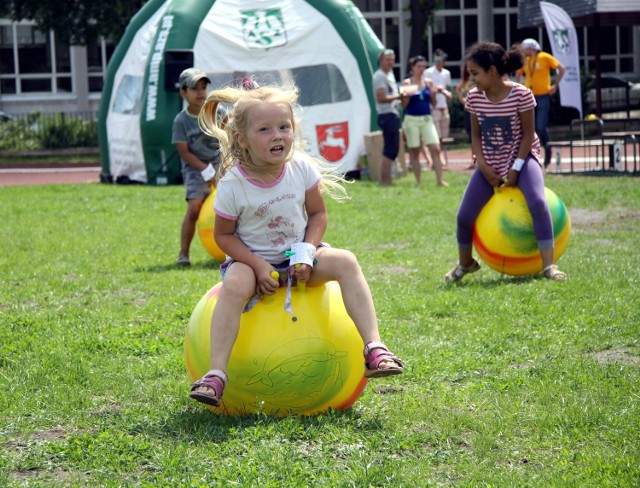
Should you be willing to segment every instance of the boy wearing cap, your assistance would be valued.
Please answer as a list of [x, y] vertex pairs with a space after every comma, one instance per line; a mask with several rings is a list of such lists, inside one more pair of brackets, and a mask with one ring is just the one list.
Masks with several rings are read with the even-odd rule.
[[182, 266], [190, 266], [189, 252], [200, 210], [205, 199], [211, 192], [211, 186], [220, 160], [218, 140], [203, 133], [198, 124], [198, 117], [200, 110], [207, 98], [207, 85], [211, 83], [205, 72], [196, 68], [190, 68], [183, 71], [179, 78], [179, 94], [186, 101], [187, 105], [175, 118], [173, 123], [172, 140], [181, 159], [183, 177], [186, 193], [187, 209], [181, 227], [181, 248], [176, 264]]
[[436, 49], [433, 56], [434, 65], [425, 70], [424, 76], [432, 81], [434, 87], [441, 90], [436, 95], [436, 104], [432, 108], [432, 114], [438, 133], [441, 144], [443, 138], [449, 137], [450, 125], [450, 116], [448, 106], [448, 102], [452, 99], [452, 95], [448, 88], [451, 84], [451, 74], [449, 70], [444, 67], [447, 56], [445, 52], [440, 49]]
[[[549, 136], [547, 128], [551, 107], [551, 96], [558, 91], [559, 84], [565, 73], [565, 67], [555, 58], [550, 54], [541, 51], [541, 47], [535, 39], [527, 38], [521, 44], [526, 57], [523, 67], [515, 73], [518, 84], [522, 82], [522, 76], [526, 77], [524, 85], [532, 91], [536, 101], [535, 114], [535, 130], [545, 151], [544, 166], [548, 166], [550, 159], [550, 153], [548, 149]], [[551, 70], [556, 71], [555, 84], [551, 84]]]

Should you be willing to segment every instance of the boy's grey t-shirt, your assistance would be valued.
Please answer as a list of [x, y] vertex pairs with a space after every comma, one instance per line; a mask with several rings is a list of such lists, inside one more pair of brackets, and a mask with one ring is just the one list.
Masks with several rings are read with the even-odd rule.
[[[216, 138], [206, 135], [200, 128], [198, 124], [198, 117], [190, 114], [185, 107], [175, 118], [173, 123], [172, 138], [172, 143], [187, 142], [189, 151], [205, 163], [211, 163], [217, 168], [219, 164], [220, 158], [219, 144]], [[187, 170], [199, 171], [188, 165], [185, 161], [181, 159], [182, 167], [183, 171]]]

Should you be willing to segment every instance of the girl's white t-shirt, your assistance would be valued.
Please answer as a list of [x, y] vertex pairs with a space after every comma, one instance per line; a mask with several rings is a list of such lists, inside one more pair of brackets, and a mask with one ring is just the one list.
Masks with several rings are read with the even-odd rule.
[[217, 183], [214, 210], [217, 215], [223, 218], [236, 221], [236, 235], [250, 250], [272, 264], [277, 264], [289, 259], [283, 252], [290, 250], [292, 244], [304, 240], [307, 222], [307, 216], [305, 206], [306, 193], [317, 186], [321, 180], [320, 171], [313, 163], [303, 158], [294, 158], [283, 166], [282, 172], [273, 183], [263, 184], [247, 178], [247, 174], [241, 163], [236, 165]]

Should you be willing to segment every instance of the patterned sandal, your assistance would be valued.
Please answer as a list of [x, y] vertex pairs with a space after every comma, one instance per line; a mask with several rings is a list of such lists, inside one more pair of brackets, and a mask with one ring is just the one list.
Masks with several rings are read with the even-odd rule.
[[462, 277], [468, 274], [478, 271], [480, 269], [480, 265], [474, 258], [472, 262], [468, 267], [463, 267], [459, 264], [454, 268], [447, 273], [444, 278], [445, 283], [452, 283], [460, 281]]
[[211, 370], [200, 379], [191, 385], [190, 397], [200, 402], [213, 406], [219, 406], [221, 402], [221, 398], [227, 381], [227, 376], [222, 370]]
[[[365, 347], [364, 351], [365, 361], [365, 371], [364, 376], [368, 378], [384, 377], [403, 373], [403, 363], [400, 359], [390, 352], [386, 346], [380, 342], [369, 342]], [[382, 364], [386, 364], [386, 367], [381, 367]]]
[[568, 278], [566, 274], [558, 269], [558, 267], [554, 264], [544, 268], [543, 273], [544, 277], [550, 280], [555, 281], [566, 281]]

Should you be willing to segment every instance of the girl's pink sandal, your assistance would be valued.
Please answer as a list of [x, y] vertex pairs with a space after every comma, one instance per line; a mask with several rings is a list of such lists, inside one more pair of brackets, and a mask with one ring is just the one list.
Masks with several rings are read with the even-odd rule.
[[[213, 406], [219, 406], [221, 402], [221, 398], [227, 381], [227, 376], [222, 370], [211, 370], [200, 379], [191, 385], [190, 397], [200, 402]], [[206, 387], [203, 391], [202, 387]]]
[[368, 378], [384, 377], [403, 373], [404, 364], [400, 359], [390, 352], [386, 346], [380, 342], [369, 342], [365, 347], [364, 351], [365, 361], [365, 371], [364, 376]]

